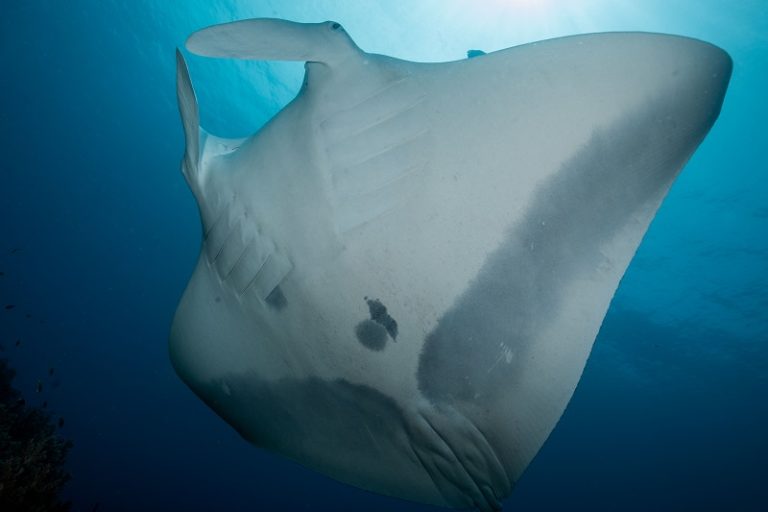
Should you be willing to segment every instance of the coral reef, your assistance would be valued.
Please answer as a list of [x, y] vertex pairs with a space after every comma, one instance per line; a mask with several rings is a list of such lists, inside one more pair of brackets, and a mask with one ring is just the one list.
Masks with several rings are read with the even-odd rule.
[[27, 406], [20, 393], [11, 384], [16, 374], [5, 359], [0, 359], [0, 510], [7, 512], [69, 511], [71, 503], [61, 501], [58, 494], [70, 477], [63, 467], [68, 452], [73, 444], [69, 441], [64, 439], [58, 434], [50, 415], [42, 409]]

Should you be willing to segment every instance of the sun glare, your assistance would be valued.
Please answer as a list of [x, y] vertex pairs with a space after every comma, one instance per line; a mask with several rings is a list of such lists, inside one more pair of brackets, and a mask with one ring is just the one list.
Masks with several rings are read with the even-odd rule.
[[524, 11], [527, 13], [544, 12], [550, 10], [554, 7], [554, 0], [488, 0], [484, 3], [491, 9], [499, 11], [499, 10]]

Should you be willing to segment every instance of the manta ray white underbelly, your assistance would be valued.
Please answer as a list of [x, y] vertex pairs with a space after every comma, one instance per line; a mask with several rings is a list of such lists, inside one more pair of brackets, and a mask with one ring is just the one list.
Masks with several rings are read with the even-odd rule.
[[681, 37], [636, 33], [593, 34], [543, 41], [455, 62], [431, 64], [415, 63], [362, 52], [337, 23], [304, 24], [258, 18], [216, 26], [194, 33], [186, 44], [191, 52], [214, 57], [307, 61], [305, 83], [297, 97], [261, 130], [245, 140], [224, 140], [201, 131], [195, 97], [182, 55], [178, 53], [178, 92], [187, 146], [182, 170], [200, 206], [204, 237], [199, 261], [178, 308], [170, 336], [171, 359], [180, 377], [207, 403], [248, 440], [352, 485], [403, 498], [446, 506], [497, 510], [558, 421], [576, 386], [612, 296], [664, 195], [719, 113], [731, 71], [728, 54], [709, 44]]

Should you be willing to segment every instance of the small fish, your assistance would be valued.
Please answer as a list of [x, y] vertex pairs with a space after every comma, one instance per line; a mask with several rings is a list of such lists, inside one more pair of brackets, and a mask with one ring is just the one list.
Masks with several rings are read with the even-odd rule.
[[41, 380], [38, 380], [35, 388], [37, 393], [41, 393], [43, 389], [43, 384]]
[[13, 304], [8, 304], [6, 305], [5, 306], [5, 310], [11, 310], [15, 308], [16, 306]]
[[21, 344], [21, 340], [19, 339], [17, 339], [15, 343], [15, 347], [19, 347]]
[[48, 375], [51, 376], [53, 376], [55, 372], [55, 371], [54, 367], [50, 367], [48, 371]]
[[14, 254], [19, 252], [23, 249], [21, 248], [13, 248], [10, 252], [10, 254]]
[[47, 400], [46, 402], [45, 400], [42, 404], [42, 408], [45, 409], [47, 408], [48, 404]]
[[0, 271], [0, 277], [4, 276], [5, 274], [4, 272]]
[[58, 427], [61, 428], [63, 427], [65, 422], [63, 417], [60, 417], [58, 421]]
[[25, 313], [25, 318], [29, 319], [33, 316], [31, 314], [27, 313], [26, 315]]

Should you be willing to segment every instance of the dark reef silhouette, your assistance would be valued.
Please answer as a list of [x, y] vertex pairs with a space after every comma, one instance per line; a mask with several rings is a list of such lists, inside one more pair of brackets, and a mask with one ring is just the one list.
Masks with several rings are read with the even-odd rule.
[[4, 512], [16, 512], [69, 511], [71, 503], [62, 501], [59, 497], [60, 491], [71, 477], [64, 467], [64, 461], [73, 444], [59, 435], [51, 415], [41, 408], [27, 406], [19, 391], [11, 385], [16, 374], [6, 359], [0, 359], [0, 509]]

